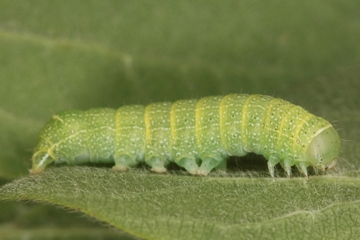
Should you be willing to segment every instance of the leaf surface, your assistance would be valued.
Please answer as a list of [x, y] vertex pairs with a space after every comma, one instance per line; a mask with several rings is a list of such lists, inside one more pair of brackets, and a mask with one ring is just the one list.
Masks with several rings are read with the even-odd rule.
[[317, 238], [334, 239], [340, 237], [355, 238], [360, 232], [359, 224], [360, 218], [360, 183], [358, 178], [334, 176], [313, 177], [309, 180], [304, 178], [280, 179], [274, 182], [271, 178], [259, 178], [222, 176], [198, 177], [174, 174], [156, 175], [145, 171], [121, 173], [106, 169], [87, 167], [63, 167], [53, 169], [38, 175], [17, 180], [3, 187], [0, 192], [1, 199], [10, 200], [31, 200], [56, 204], [80, 211], [139, 237], [150, 239], [276, 239], [286, 236], [292, 239]]

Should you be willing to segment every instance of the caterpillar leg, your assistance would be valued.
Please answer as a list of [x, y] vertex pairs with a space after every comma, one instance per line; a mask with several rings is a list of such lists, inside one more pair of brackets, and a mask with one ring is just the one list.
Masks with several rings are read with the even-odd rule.
[[115, 164], [115, 166], [113, 166], [113, 170], [120, 171], [125, 171], [129, 168], [133, 167], [137, 165], [137, 162], [129, 156], [125, 154], [122, 154], [114, 158]]
[[166, 159], [165, 161], [159, 157], [152, 157], [148, 160], [146, 160], [146, 163], [151, 167], [151, 171], [159, 173], [163, 173], [167, 171], [168, 170], [164, 167], [168, 164], [168, 161]]
[[176, 162], [177, 164], [178, 165], [186, 169], [189, 173], [194, 175], [198, 174], [198, 171], [199, 167], [195, 158], [190, 158], [184, 157], [186, 158], [182, 158], [180, 161]]
[[319, 172], [317, 167], [313, 166], [313, 169], [317, 177], [319, 174]]
[[296, 164], [297, 169], [302, 173], [306, 176], [305, 177], [309, 178], [307, 170], [307, 166], [309, 166], [304, 162], [300, 162]]
[[284, 162], [280, 162], [281, 165], [283, 169], [284, 169], [288, 176], [288, 178], [291, 178], [291, 172], [292, 174], [291, 167], [293, 165], [294, 165], [293, 161], [289, 159], [285, 159], [287, 160], [284, 160]]
[[274, 171], [275, 173], [274, 167], [277, 166], [275, 165], [279, 163], [279, 161], [276, 157], [272, 156], [271, 156], [268, 161], [267, 163], [269, 172], [272, 178], [275, 179], [275, 178]]
[[227, 168], [227, 165], [228, 159], [223, 159], [217, 167], [215, 167], [215, 170], [217, 170], [221, 171], [226, 172]]
[[200, 175], [206, 176], [211, 170], [217, 167], [222, 164], [222, 162], [227, 159], [224, 159], [218, 160], [214, 158], [208, 157], [203, 160], [200, 166], [197, 174]]

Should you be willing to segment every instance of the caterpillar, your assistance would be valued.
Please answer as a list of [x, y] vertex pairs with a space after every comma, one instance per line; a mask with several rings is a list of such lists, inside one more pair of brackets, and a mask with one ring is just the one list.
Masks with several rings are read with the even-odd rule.
[[166, 167], [170, 162], [174, 162], [194, 175], [206, 175], [213, 169], [225, 170], [228, 156], [243, 156], [251, 152], [262, 155], [266, 158], [270, 175], [274, 178], [274, 167], [279, 163], [290, 178], [291, 169], [294, 165], [308, 178], [307, 168], [311, 166], [315, 169], [325, 170], [335, 168], [341, 147], [339, 136], [333, 126], [323, 118], [315, 116], [302, 108], [281, 99], [263, 95], [231, 94], [232, 95], [204, 97], [200, 99], [180, 100], [173, 103], [167, 102], [153, 103], [145, 107], [141, 105], [126, 105], [117, 109], [101, 108], [84, 111], [76, 110], [70, 110], [54, 115], [41, 131], [40, 139], [33, 153], [31, 173], [38, 173], [43, 171], [47, 165], [53, 162], [60, 163], [77, 164], [87, 162], [102, 163], [115, 163], [113, 169], [124, 171], [143, 162], [150, 166], [152, 171], [160, 173], [166, 171]]

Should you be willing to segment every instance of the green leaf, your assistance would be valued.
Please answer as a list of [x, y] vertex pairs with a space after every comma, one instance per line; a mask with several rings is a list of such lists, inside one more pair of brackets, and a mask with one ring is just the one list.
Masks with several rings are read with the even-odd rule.
[[359, 178], [334, 176], [313, 177], [309, 180], [302, 178], [287, 179], [282, 177], [276, 181], [268, 178], [234, 177], [229, 176], [197, 177], [173, 174], [159, 175], [142, 172], [119, 173], [108, 169], [82, 167], [63, 167], [50, 170], [38, 175], [25, 178], [13, 182], [1, 188], [0, 195], [5, 200], [27, 200], [40, 201], [59, 205], [78, 210], [137, 236], [152, 239], [280, 239], [285, 236], [294, 239], [319, 238], [335, 239], [340, 236], [351, 239], [356, 238], [360, 232], [358, 225], [360, 220], [360, 182]]
[[99, 239], [130, 240], [134, 240], [134, 238], [125, 234], [121, 234], [97, 227], [98, 228], [74, 228], [64, 229], [52, 228], [50, 227], [46, 229], [37, 229], [23, 230], [19, 230], [15, 227], [8, 227], [4, 230], [0, 230], [0, 237], [3, 239], [20, 239], [24, 238], [29, 239], [45, 239], [47, 240], [52, 239], [56, 240], [61, 239], [65, 240], [72, 239], [86, 239], [95, 240]]
[[[282, 238], [309, 236], [315, 239], [324, 236], [348, 237], [346, 234], [358, 234], [358, 230], [350, 226], [358, 222], [356, 187], [360, 168], [360, 110], [360, 47], [360, 1], [344, 1], [328, 0], [291, 2], [284, 0], [267, 1], [253, 0], [208, 1], [198, 0], [121, 1], [109, 0], [100, 1], [56, 0], [50, 1], [0, 0], [0, 177], [1, 185], [20, 178], [1, 189], [0, 199], [23, 199], [43, 202], [39, 204], [0, 202], [0, 237], [20, 238], [25, 234], [35, 239], [77, 236], [84, 229], [86, 236], [119, 236], [117, 232], [102, 227], [76, 214], [71, 214], [43, 203], [51, 203], [82, 212], [117, 227], [121, 226], [103, 216], [121, 210], [87, 212], [77, 200], [85, 189], [96, 191], [90, 185], [97, 182], [97, 177], [103, 173], [117, 181], [126, 180], [127, 193], [143, 188], [144, 195], [137, 193], [131, 195], [120, 194], [119, 199], [139, 201], [138, 208], [125, 210], [129, 225], [133, 219], [152, 224], [142, 226], [140, 231], [155, 230], [147, 235], [143, 232], [130, 232], [148, 239], [155, 234], [168, 231], [173, 240], [187, 235], [183, 232], [194, 220], [193, 233], [198, 238], [210, 236], [230, 236], [243, 228], [236, 238], [252, 236], [270, 237], [282, 232]], [[240, 92], [267, 94], [293, 102], [335, 124], [342, 139], [342, 159], [334, 175], [317, 177], [311, 176], [309, 181], [302, 179], [279, 179], [274, 183], [258, 170], [266, 171], [266, 161], [254, 161], [252, 156], [238, 161], [240, 170], [230, 169], [233, 173], [219, 177], [216, 173], [206, 178], [191, 177], [174, 170], [171, 175], [155, 175], [143, 170], [122, 174], [103, 169], [74, 167], [49, 170], [38, 176], [27, 177], [32, 151], [36, 144], [39, 131], [55, 112], [70, 109], [86, 109], [96, 107], [117, 107], [127, 104], [148, 104], [154, 101], [167, 101]], [[82, 189], [79, 194], [70, 189], [70, 195], [59, 196], [59, 201], [41, 190], [45, 183], [57, 176], [82, 184], [81, 173], [87, 174], [88, 183], [73, 189]], [[100, 206], [110, 187], [101, 189], [88, 208]], [[104, 180], [101, 186], [110, 186], [118, 192], [121, 186]], [[161, 202], [151, 202], [152, 195], [165, 196]], [[235, 199], [231, 207], [223, 205], [230, 202], [227, 193]], [[210, 219], [203, 228], [200, 216]], [[55, 183], [50, 183], [54, 192], [61, 191]], [[202, 203], [199, 196], [215, 199]], [[156, 184], [160, 184], [165, 192], [156, 191]], [[38, 180], [39, 187], [26, 188]], [[182, 215], [190, 217], [177, 225]], [[94, 226], [99, 229], [99, 235], [93, 234]], [[161, 211], [158, 207], [173, 201]], [[164, 223], [169, 226], [156, 232]], [[281, 228], [271, 228], [277, 224], [283, 224]], [[129, 232], [127, 224], [120, 227]], [[266, 235], [270, 230], [275, 231], [274, 235]], [[141, 213], [134, 211], [141, 208], [146, 209]], [[121, 223], [121, 215], [114, 219]], [[168, 188], [164, 187], [164, 181], [169, 183]], [[206, 205], [214, 207], [207, 211]]]

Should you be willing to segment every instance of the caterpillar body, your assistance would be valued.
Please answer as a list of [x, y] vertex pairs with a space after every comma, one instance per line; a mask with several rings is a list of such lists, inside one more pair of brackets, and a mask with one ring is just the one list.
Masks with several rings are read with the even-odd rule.
[[53, 116], [49, 123], [44, 127], [40, 134], [40, 140], [34, 151], [32, 159], [33, 165], [30, 173], [38, 173], [44, 170], [51, 162], [76, 164], [84, 162], [110, 162], [115, 163], [114, 170], [125, 170], [143, 162], [150, 166], [153, 172], [164, 172], [168, 163], [173, 162], [195, 175], [206, 175], [213, 169], [225, 170], [228, 156], [243, 156], [251, 152], [263, 155], [267, 160], [270, 174], [274, 179], [274, 168], [279, 162], [290, 178], [291, 168], [294, 164], [304, 175], [308, 176], [307, 167], [324, 170], [333, 168], [336, 164], [340, 151], [340, 142], [339, 135], [330, 123], [324, 119], [313, 115], [302, 108], [280, 99], [262, 95], [232, 94], [224, 96], [215, 96], [189, 100], [180, 100], [173, 103], [165, 102], [151, 104], [145, 107], [140, 105], [129, 105], [114, 109], [105, 108], [91, 109], [86, 111], [74, 110], [66, 111]]

